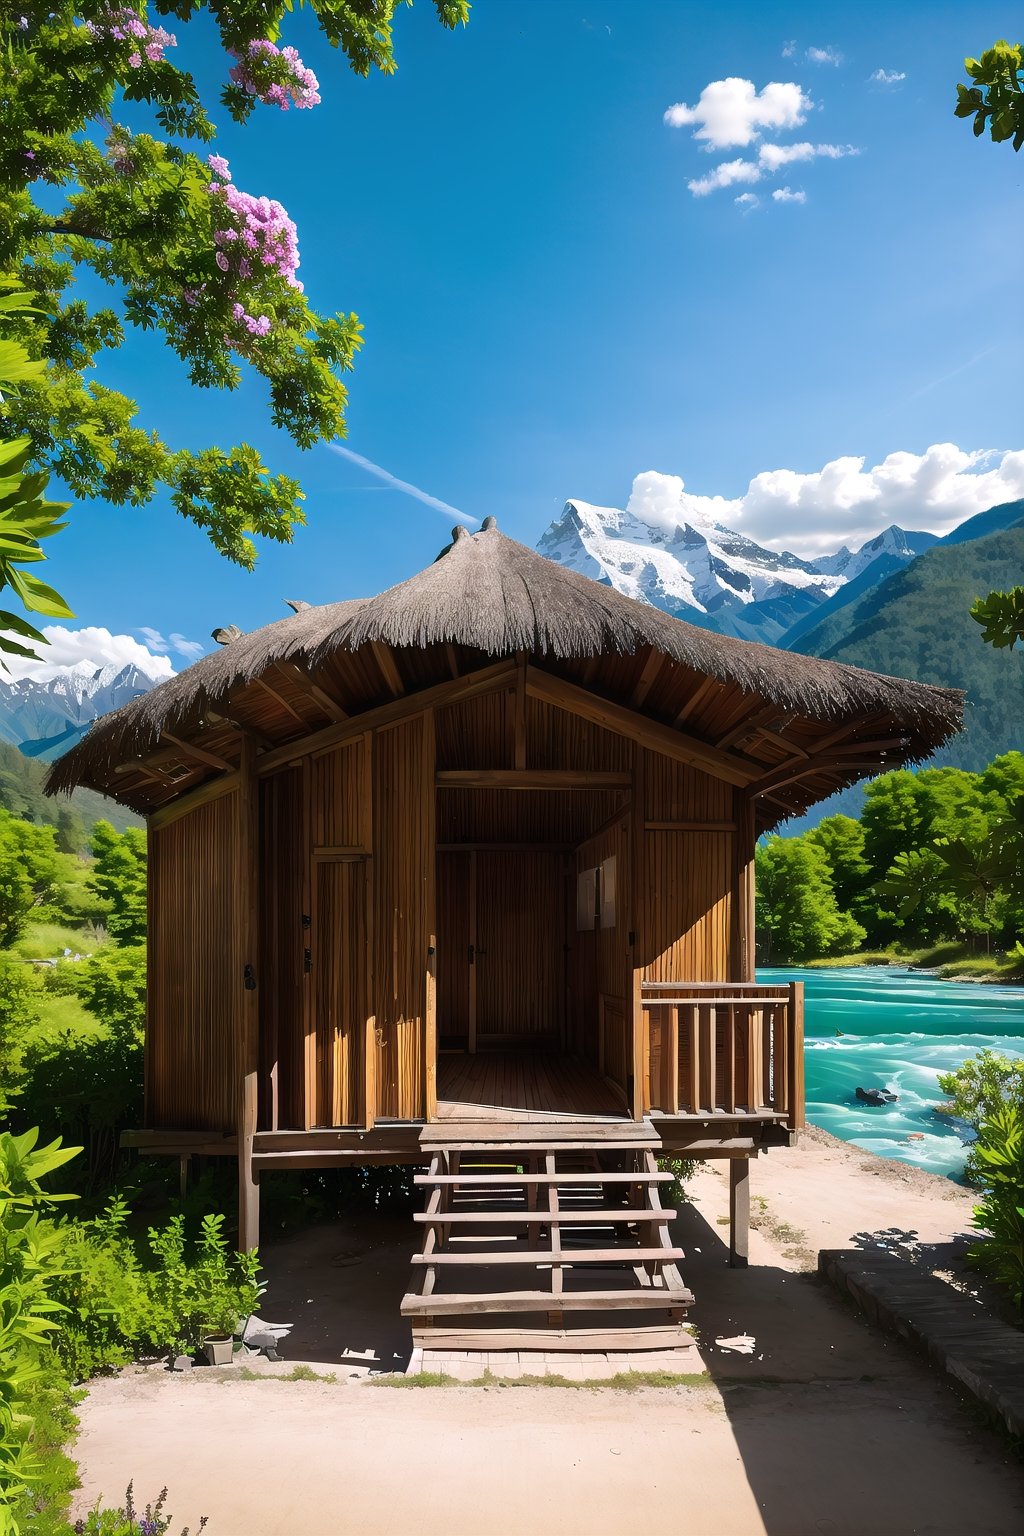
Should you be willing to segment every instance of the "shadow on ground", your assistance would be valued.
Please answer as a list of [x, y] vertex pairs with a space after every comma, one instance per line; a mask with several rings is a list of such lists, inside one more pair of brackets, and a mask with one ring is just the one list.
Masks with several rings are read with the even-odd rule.
[[378, 1370], [405, 1370], [411, 1351], [411, 1333], [400, 1313], [400, 1302], [410, 1282], [410, 1258], [418, 1244], [411, 1216], [370, 1212], [312, 1226], [280, 1237], [266, 1237], [260, 1252], [268, 1291], [260, 1311], [267, 1323], [292, 1325], [280, 1351], [285, 1359], [296, 1362], [347, 1364]]
[[[683, 1270], [696, 1298], [692, 1313], [701, 1356], [721, 1396], [749, 1484], [769, 1536], [858, 1536], [864, 1529], [896, 1536], [912, 1532], [968, 1531], [1003, 1536], [1001, 1522], [986, 1512], [986, 1466], [1007, 1462], [1008, 1452], [993, 1432], [965, 1410], [952, 1392], [896, 1341], [876, 1332], [813, 1273], [797, 1272], [762, 1263], [730, 1270], [724, 1229], [711, 1224], [695, 1206], [688, 1205], [674, 1224], [676, 1238], [687, 1254]], [[1024, 1478], [1021, 1474], [1021, 1507], [1024, 1512]]]

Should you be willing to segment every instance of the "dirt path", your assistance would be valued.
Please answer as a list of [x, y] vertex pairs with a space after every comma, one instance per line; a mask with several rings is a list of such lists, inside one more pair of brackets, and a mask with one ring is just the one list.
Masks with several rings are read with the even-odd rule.
[[[970, 1197], [927, 1175], [882, 1172], [862, 1153], [814, 1135], [800, 1149], [759, 1160], [751, 1175], [759, 1212], [748, 1271], [729, 1271], [724, 1241], [727, 1180], [713, 1169], [701, 1170], [678, 1226], [697, 1303], [693, 1315], [709, 1374], [704, 1385], [636, 1392], [509, 1387], [397, 1389], [346, 1378], [349, 1367], [337, 1367], [337, 1383], [239, 1379], [238, 1372], [197, 1371], [181, 1378], [153, 1369], [94, 1384], [83, 1407], [82, 1460], [85, 1499], [119, 1496], [131, 1476], [142, 1494], [168, 1483], [177, 1520], [210, 1515], [209, 1536], [328, 1536], [355, 1531], [370, 1536], [613, 1536], [656, 1522], [681, 1536], [912, 1536], [1005, 1536], [1024, 1527], [1024, 1472], [999, 1441], [900, 1345], [876, 1334], [805, 1271], [812, 1246], [844, 1246], [860, 1232], [911, 1231], [942, 1255], [969, 1218]], [[319, 1229], [271, 1255], [275, 1303], [304, 1308], [280, 1375], [298, 1359], [337, 1360], [339, 1347], [387, 1362], [403, 1347], [393, 1302], [414, 1242], [410, 1224], [380, 1222]]]

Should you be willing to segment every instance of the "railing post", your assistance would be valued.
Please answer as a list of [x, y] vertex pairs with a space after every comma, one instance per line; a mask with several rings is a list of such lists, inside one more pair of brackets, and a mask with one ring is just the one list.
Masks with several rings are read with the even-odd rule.
[[792, 982], [789, 987], [788, 1071], [789, 1095], [789, 1127], [795, 1130], [803, 1128], [805, 1124], [804, 1057], [804, 982]]

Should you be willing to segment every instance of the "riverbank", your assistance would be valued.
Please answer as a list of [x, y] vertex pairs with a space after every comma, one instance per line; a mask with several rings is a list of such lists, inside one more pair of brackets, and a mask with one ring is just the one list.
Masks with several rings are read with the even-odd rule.
[[[80, 1509], [101, 1494], [118, 1496], [131, 1478], [146, 1497], [167, 1483], [176, 1522], [210, 1514], [209, 1536], [258, 1531], [261, 1536], [332, 1536], [339, 1528], [379, 1536], [412, 1528], [424, 1536], [616, 1536], [638, 1519], [703, 1536], [862, 1536], [866, 1486], [874, 1491], [874, 1529], [945, 1536], [1001, 1536], [1024, 1525], [1024, 1472], [999, 1438], [962, 1407], [957, 1395], [899, 1343], [872, 1330], [812, 1273], [818, 1247], [891, 1246], [907, 1261], [950, 1274], [968, 1239], [971, 1196], [947, 1180], [865, 1153], [813, 1129], [796, 1146], [758, 1159], [751, 1168], [754, 1221], [748, 1270], [727, 1267], [728, 1175], [724, 1165], [704, 1164], [695, 1175], [673, 1230], [696, 1301], [691, 1316], [707, 1377], [675, 1386], [634, 1391], [525, 1386], [374, 1387], [366, 1369], [394, 1369], [409, 1340], [397, 1308], [417, 1242], [412, 1219], [380, 1215], [324, 1225], [267, 1245], [267, 1317], [296, 1322], [282, 1361], [245, 1380], [238, 1368], [175, 1374], [141, 1369], [92, 1383], [82, 1410]], [[322, 1379], [294, 1379], [300, 1361]]]
[[925, 949], [901, 952], [894, 950], [862, 952], [803, 962], [806, 968], [817, 970], [844, 969], [855, 967], [891, 967], [916, 971], [943, 979], [1003, 985], [1024, 984], [1024, 958], [1003, 954], [983, 955], [972, 951], [965, 945], [947, 943]]

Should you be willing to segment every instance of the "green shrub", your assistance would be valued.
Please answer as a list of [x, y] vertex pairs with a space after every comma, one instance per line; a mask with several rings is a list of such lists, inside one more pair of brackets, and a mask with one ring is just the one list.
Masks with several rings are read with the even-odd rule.
[[39, 1181], [75, 1156], [79, 1149], [61, 1147], [59, 1142], [37, 1148], [38, 1133], [32, 1130], [19, 1137], [0, 1131], [0, 1530], [16, 1534], [22, 1529], [20, 1515], [38, 1505], [40, 1513], [57, 1514], [69, 1488], [66, 1458], [52, 1443], [52, 1423], [70, 1411], [66, 1385], [55, 1371], [50, 1341], [62, 1309], [54, 1294], [64, 1269], [64, 1246], [59, 1228], [45, 1218], [56, 1201], [72, 1197], [47, 1194]]
[[55, 1293], [66, 1309], [54, 1346], [73, 1380], [84, 1380], [100, 1372], [118, 1369], [135, 1359], [196, 1351], [209, 1334], [231, 1335], [251, 1313], [262, 1291], [257, 1254], [234, 1254], [223, 1234], [224, 1216], [205, 1215], [196, 1242], [187, 1241], [184, 1216], [173, 1216], [162, 1229], [150, 1228], [144, 1253], [128, 1231], [128, 1206], [116, 1197], [99, 1218], [64, 1227], [66, 1268]]
[[938, 1075], [938, 1086], [949, 1098], [951, 1112], [971, 1127], [975, 1137], [969, 1142], [965, 1171], [969, 1182], [975, 1184], [984, 1182], [984, 1172], [978, 1153], [981, 1125], [1006, 1107], [1015, 1107], [1024, 1114], [1024, 1058], [1012, 1058], [984, 1047], [975, 1057], [969, 1058], [953, 1071]]
[[1024, 1312], [1024, 1108], [1018, 1103], [1005, 1103], [982, 1121], [974, 1151], [977, 1170], [984, 1187], [982, 1199], [975, 1208], [973, 1225], [985, 1235], [971, 1250], [971, 1258], [979, 1268], [1007, 1290], [1019, 1311]]

